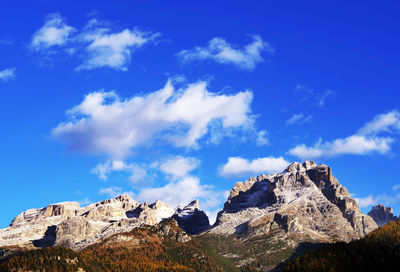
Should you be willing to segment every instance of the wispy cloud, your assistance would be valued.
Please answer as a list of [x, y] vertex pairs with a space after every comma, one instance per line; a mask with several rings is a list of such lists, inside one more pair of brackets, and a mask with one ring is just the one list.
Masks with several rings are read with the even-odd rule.
[[325, 90], [327, 91], [322, 92], [317, 99], [317, 104], [319, 107], [323, 107], [328, 99], [336, 96], [336, 93], [330, 90]]
[[33, 34], [30, 46], [32, 49], [37, 51], [47, 49], [54, 46], [61, 46], [66, 44], [68, 40], [75, 31], [76, 33], [76, 29], [66, 24], [65, 19], [58, 14], [51, 14], [47, 16], [45, 24], [38, 30]]
[[240, 157], [230, 157], [226, 164], [225, 164], [219, 168], [219, 173], [221, 176], [230, 177], [241, 176], [249, 174], [256, 174], [258, 175], [262, 173], [274, 173], [283, 171], [290, 163], [282, 157], [267, 157], [250, 160]]
[[94, 168], [93, 168], [91, 172], [95, 174], [102, 180], [106, 181], [108, 178], [108, 174], [112, 172], [118, 171], [122, 171], [129, 172], [130, 176], [129, 180], [134, 183], [136, 183], [142, 181], [147, 177], [148, 177], [147, 172], [144, 168], [136, 164], [130, 163], [128, 164], [121, 160], [109, 160], [107, 161], [99, 164]]
[[268, 43], [264, 42], [262, 38], [258, 35], [253, 35], [253, 42], [242, 48], [235, 47], [230, 44], [223, 38], [214, 38], [208, 42], [207, 47], [200, 47], [198, 46], [190, 50], [184, 50], [178, 53], [177, 55], [183, 63], [187, 63], [197, 61], [211, 60], [220, 64], [232, 64], [243, 70], [253, 70], [259, 63], [264, 61], [261, 53], [265, 51], [272, 53], [273, 49]]
[[382, 205], [388, 206], [393, 205], [399, 203], [400, 199], [400, 193], [396, 192], [398, 193], [385, 194], [381, 194], [376, 196], [368, 195], [367, 197], [361, 198], [355, 198], [360, 208], [363, 208], [379, 204], [384, 204]]
[[148, 43], [155, 40], [160, 34], [156, 33], [145, 32], [138, 29], [127, 29], [117, 32], [113, 31], [110, 27], [105, 27], [95, 19], [92, 19], [88, 24], [84, 31], [80, 35], [78, 39], [80, 41], [88, 44], [85, 48], [84, 61], [81, 65], [77, 67], [77, 70], [90, 70], [103, 67], [111, 68], [116, 70], [127, 71], [131, 60], [131, 56], [133, 52]]
[[286, 125], [288, 126], [293, 125], [301, 125], [305, 123], [310, 122], [312, 120], [312, 116], [310, 115], [306, 116], [303, 114], [301, 113], [297, 113], [299, 114], [294, 114], [286, 121]]
[[142, 202], [147, 201], [152, 202], [157, 200], [161, 200], [174, 207], [181, 205], [185, 205], [195, 199], [200, 200], [201, 209], [207, 209], [214, 208], [220, 204], [221, 204], [223, 192], [215, 191], [213, 186], [201, 184], [199, 178], [190, 176], [188, 176], [178, 180], [170, 182], [163, 186], [151, 188], [144, 188], [137, 194], [136, 199]]
[[99, 194], [104, 194], [110, 197], [114, 197], [118, 196], [122, 194], [122, 188], [118, 187], [112, 186], [113, 187], [103, 188], [99, 190]]
[[256, 145], [259, 146], [264, 146], [269, 144], [269, 141], [267, 137], [267, 132], [264, 130], [262, 130], [257, 133], [256, 141]]
[[108, 68], [119, 71], [127, 71], [133, 54], [138, 49], [142, 47], [146, 44], [155, 41], [160, 34], [140, 30], [137, 28], [127, 29], [120, 29], [105, 21], [101, 21], [97, 19], [90, 19], [84, 28], [80, 31], [73, 27], [66, 24], [65, 19], [58, 14], [52, 14], [47, 17], [45, 24], [33, 34], [30, 46], [34, 51], [39, 51], [45, 54], [46, 58], [52, 57], [56, 56], [58, 52], [67, 52], [69, 56], [77, 56], [84, 61], [76, 68], [77, 71], [84, 70], [91, 70], [101, 68]]
[[184, 157], [180, 156], [175, 157], [167, 160], [160, 165], [160, 170], [165, 173], [171, 176], [173, 180], [174, 180], [185, 177], [186, 176], [200, 165], [200, 161], [198, 159], [189, 157], [189, 158]]
[[360, 208], [364, 208], [370, 206], [378, 204], [378, 200], [370, 195], [369, 196], [362, 198], [355, 198], [355, 201], [356, 199], [358, 205]]
[[236, 129], [240, 131], [254, 130], [254, 118], [251, 114], [250, 104], [253, 96], [251, 91], [239, 92], [233, 95], [216, 94], [208, 91], [205, 82], [197, 82], [176, 91], [169, 81], [163, 89], [152, 93], [123, 100], [115, 92], [95, 92], [88, 94], [80, 104], [67, 111], [68, 121], [60, 124], [51, 132], [54, 137], [67, 144], [69, 150], [79, 152], [92, 154], [101, 153], [109, 155], [113, 159], [122, 159], [128, 156], [132, 148], [145, 145], [150, 145], [156, 138], [159, 144], [172, 144], [177, 147], [198, 148], [200, 139], [209, 133], [209, 124], [218, 120], [221, 124], [219, 131]]
[[[299, 145], [289, 150], [289, 154], [304, 159], [313, 159], [321, 157], [329, 157], [346, 154], [352, 154], [363, 155], [370, 154], [374, 152], [384, 154], [390, 152], [392, 143], [394, 142], [393, 133], [400, 133], [400, 113], [395, 110], [388, 113], [377, 115], [373, 120], [367, 123], [355, 134], [344, 138], [340, 138], [332, 141], [326, 142], [319, 141], [311, 147], [304, 144]], [[382, 136], [383, 133], [390, 134], [390, 136]]]
[[91, 200], [88, 198], [83, 198], [85, 199], [77, 200], [77, 201], [80, 206], [85, 206], [91, 203]]
[[2, 70], [0, 72], [0, 80], [4, 81], [5, 82], [10, 80], [15, 79], [16, 75], [15, 74], [16, 69], [14, 68], [10, 68]]
[[327, 100], [334, 98], [337, 94], [333, 91], [328, 89], [322, 92], [314, 90], [314, 89], [305, 85], [299, 84], [298, 84], [295, 89], [297, 94], [301, 96], [300, 101], [304, 102], [307, 101], [312, 101], [312, 102], [315, 106], [322, 107], [326, 104]]
[[120, 195], [125, 194], [129, 195], [130, 197], [134, 198], [137, 196], [131, 191], [123, 191], [123, 189], [119, 187], [113, 186], [107, 188], [103, 188], [99, 190], [99, 194], [109, 196], [107, 197], [113, 198]]

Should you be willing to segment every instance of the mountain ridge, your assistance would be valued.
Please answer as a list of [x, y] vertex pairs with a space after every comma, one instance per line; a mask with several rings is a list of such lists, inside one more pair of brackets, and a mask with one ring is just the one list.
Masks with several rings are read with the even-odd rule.
[[[195, 244], [209, 248], [216, 258], [224, 258], [241, 269], [260, 266], [267, 271], [289, 260], [292, 255], [322, 244], [340, 241], [347, 242], [361, 238], [378, 227], [374, 218], [361, 212], [357, 204], [345, 187], [341, 185], [333, 175], [331, 168], [323, 164], [316, 165], [312, 160], [302, 163], [294, 162], [282, 172], [250, 178], [244, 182], [238, 182], [233, 186], [223, 208], [218, 214], [216, 222], [210, 227], [208, 216], [200, 209], [199, 203], [196, 199], [183, 207], [171, 208], [168, 204], [158, 200], [151, 204], [138, 202], [125, 194], [81, 207], [75, 202], [63, 202], [49, 205], [39, 209], [30, 209], [16, 216], [8, 228], [0, 229], [0, 247], [5, 248], [5, 254], [13, 254], [13, 246], [19, 246], [26, 249], [33, 249], [45, 247], [67, 247], [77, 251], [81, 251], [93, 245], [97, 245], [105, 241], [124, 242], [124, 233], [133, 232], [149, 227], [159, 229], [161, 236], [176, 225], [180, 230], [180, 237], [175, 243], [182, 244], [189, 243], [189, 247]], [[391, 208], [379, 209], [380, 218], [390, 219]], [[166, 221], [175, 223], [165, 229]]]

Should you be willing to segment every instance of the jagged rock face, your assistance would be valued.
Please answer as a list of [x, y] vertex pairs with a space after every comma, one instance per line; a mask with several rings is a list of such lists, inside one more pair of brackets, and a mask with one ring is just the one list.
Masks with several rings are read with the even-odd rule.
[[129, 231], [142, 225], [154, 225], [173, 215], [176, 211], [165, 203], [158, 201], [150, 205], [144, 204], [140, 204], [127, 195], [122, 195], [115, 198], [106, 200], [89, 205], [81, 208], [77, 202], [66, 202], [50, 205], [41, 209], [32, 209], [22, 213], [15, 218], [8, 228], [0, 229], [0, 246], [18, 245], [24, 247], [66, 246], [75, 249], [81, 249], [91, 244], [101, 241], [114, 234]]
[[177, 222], [180, 228], [181, 228], [185, 231], [190, 234], [198, 234], [210, 228], [208, 216], [199, 208], [199, 203], [196, 199], [183, 208], [179, 207], [173, 217]]
[[400, 218], [398, 217], [393, 215], [393, 209], [390, 207], [386, 207], [382, 204], [380, 204], [373, 207], [372, 207], [371, 211], [368, 212], [368, 215], [371, 216], [378, 225], [378, 226], [382, 226], [386, 224], [390, 221], [396, 220]]
[[130, 211], [127, 213], [128, 217], [135, 217], [144, 222], [145, 224], [152, 225], [156, 224], [160, 222], [164, 219], [170, 218], [175, 212], [175, 210], [173, 209], [167, 204], [159, 200], [154, 203], [150, 205], [146, 203], [140, 205], [136, 208], [134, 210]]
[[338, 183], [337, 179], [333, 176], [330, 168], [325, 165], [317, 165], [310, 160], [303, 163], [292, 163], [282, 174], [262, 175], [255, 178], [251, 178], [243, 183], [238, 181], [232, 189], [223, 209], [218, 215], [215, 225], [209, 232], [219, 234], [248, 234], [255, 235], [277, 229], [284, 230], [288, 235], [295, 234], [300, 237], [326, 242], [338, 240], [347, 241], [361, 237], [378, 227], [370, 216], [361, 213], [355, 200], [351, 199], [347, 189]]

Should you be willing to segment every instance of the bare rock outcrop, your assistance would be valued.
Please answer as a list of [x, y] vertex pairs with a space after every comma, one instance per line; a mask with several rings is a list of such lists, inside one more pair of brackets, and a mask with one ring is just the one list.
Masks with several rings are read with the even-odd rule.
[[216, 234], [247, 234], [256, 235], [262, 233], [267, 233], [273, 230], [284, 230], [287, 235], [295, 235], [301, 239], [312, 239], [318, 241], [328, 242], [340, 240], [347, 241], [361, 237], [375, 229], [377, 225], [371, 217], [362, 213], [359, 209], [355, 200], [351, 198], [346, 188], [342, 186], [332, 174], [331, 169], [325, 165], [317, 165], [311, 161], [307, 161], [302, 164], [298, 163], [291, 164], [283, 173], [259, 176], [245, 181], [236, 183], [231, 191], [222, 211], [218, 214], [216, 224], [209, 232]]
[[94, 203], [85, 207], [80, 207], [78, 203], [74, 202], [66, 202], [50, 205], [44, 208], [27, 210], [16, 217], [12, 222], [9, 227], [0, 230], [0, 247], [7, 246], [35, 247], [64, 246], [79, 250], [91, 244], [99, 242], [117, 233], [126, 232], [143, 225], [154, 225], [159, 223], [163, 220], [169, 218], [175, 213], [174, 209], [170, 207], [165, 203], [158, 201], [149, 205], [147, 203], [141, 204], [132, 199], [131, 197], [125, 194], [114, 198]]
[[195, 200], [190, 203], [184, 207], [178, 207], [178, 208], [172, 218], [176, 220], [180, 228], [181, 228], [185, 231], [190, 234], [198, 234], [210, 228], [209, 220], [206, 214], [200, 209], [198, 200]]
[[399, 219], [399, 217], [393, 215], [393, 209], [390, 207], [386, 207], [382, 204], [380, 204], [373, 207], [372, 208], [368, 213], [369, 217], [370, 215], [378, 225], [378, 226], [382, 226], [386, 224], [390, 221], [393, 221]]

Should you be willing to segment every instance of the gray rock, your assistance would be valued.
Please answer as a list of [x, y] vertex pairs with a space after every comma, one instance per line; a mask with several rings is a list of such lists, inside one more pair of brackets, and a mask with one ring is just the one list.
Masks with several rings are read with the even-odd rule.
[[391, 221], [393, 221], [399, 219], [399, 217], [393, 215], [393, 209], [390, 207], [386, 207], [382, 204], [380, 204], [373, 207], [372, 208], [368, 213], [369, 217], [370, 215], [378, 225], [378, 226], [382, 226], [386, 224]]
[[199, 208], [199, 204], [198, 200], [194, 200], [183, 208], [179, 207], [175, 213], [172, 218], [176, 220], [180, 228], [181, 228], [186, 232], [190, 234], [198, 234], [210, 228], [209, 220], [206, 214]]
[[263, 175], [241, 182], [236, 183], [231, 191], [222, 211], [218, 214], [216, 223], [209, 232], [215, 234], [234, 234], [257, 235], [275, 230], [283, 230], [289, 236], [296, 236], [298, 241], [310, 239], [317, 241], [330, 242], [339, 240], [348, 241], [361, 237], [378, 227], [370, 216], [361, 213], [355, 200], [351, 198], [346, 188], [342, 186], [332, 174], [331, 169], [325, 165], [318, 165], [311, 161], [307, 161], [302, 164], [297, 162], [289, 165], [283, 173], [268, 175]]

